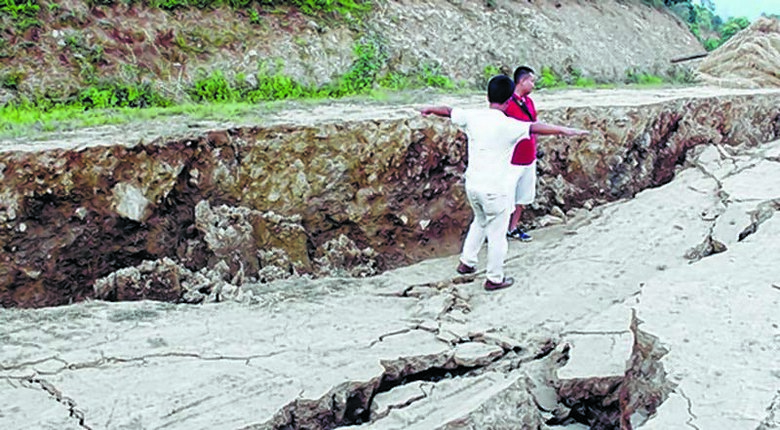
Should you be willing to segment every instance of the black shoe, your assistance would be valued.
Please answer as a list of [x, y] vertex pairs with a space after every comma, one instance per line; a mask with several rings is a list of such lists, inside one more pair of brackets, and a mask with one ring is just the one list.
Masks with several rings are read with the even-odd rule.
[[495, 283], [487, 279], [484, 284], [484, 289], [488, 291], [493, 291], [502, 289], [507, 288], [513, 285], [514, 281], [513, 277], [505, 277], [501, 283]]
[[456, 270], [460, 274], [471, 274], [476, 272], [476, 268], [471, 266], [469, 266], [461, 262], [460, 262]]

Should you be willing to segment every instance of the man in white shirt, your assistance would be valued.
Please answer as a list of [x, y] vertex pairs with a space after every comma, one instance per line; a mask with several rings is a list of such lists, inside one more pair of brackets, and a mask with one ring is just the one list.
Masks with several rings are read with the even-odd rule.
[[503, 265], [508, 246], [505, 231], [514, 203], [513, 198], [516, 178], [511, 167], [510, 160], [515, 144], [519, 139], [528, 138], [531, 133], [540, 134], [578, 135], [587, 134], [585, 131], [535, 122], [523, 122], [507, 117], [505, 112], [510, 102], [515, 86], [511, 78], [500, 74], [492, 78], [488, 85], [489, 109], [463, 109], [444, 106], [433, 106], [419, 109], [423, 115], [434, 115], [451, 118], [453, 123], [463, 128], [468, 137], [468, 164], [465, 174], [465, 187], [468, 200], [474, 213], [474, 218], [465, 240], [457, 271], [462, 274], [475, 273], [478, 260], [478, 253], [486, 237], [488, 242], [486, 280], [483, 288], [489, 291], [510, 287], [515, 280], [504, 276]]

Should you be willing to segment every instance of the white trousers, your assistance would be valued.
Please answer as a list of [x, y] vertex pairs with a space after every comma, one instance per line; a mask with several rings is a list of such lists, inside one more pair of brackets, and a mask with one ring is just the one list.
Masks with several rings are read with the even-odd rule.
[[478, 262], [478, 254], [483, 243], [487, 238], [487, 269], [486, 278], [492, 282], [499, 283], [504, 280], [503, 266], [508, 247], [506, 236], [506, 231], [511, 213], [512, 199], [509, 194], [489, 193], [470, 189], [467, 181], [466, 186], [466, 194], [474, 214], [474, 219], [470, 227], [463, 245], [463, 249], [461, 257], [461, 262], [474, 268]]

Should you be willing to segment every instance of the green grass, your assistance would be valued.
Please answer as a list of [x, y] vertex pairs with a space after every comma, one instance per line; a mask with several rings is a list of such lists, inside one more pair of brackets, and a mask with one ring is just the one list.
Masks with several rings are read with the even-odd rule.
[[634, 84], [642, 86], [656, 86], [663, 85], [667, 83], [662, 77], [648, 73], [635, 71], [636, 70], [628, 70], [626, 73], [626, 84]]
[[133, 108], [123, 107], [86, 109], [82, 106], [56, 106], [44, 111], [33, 105], [7, 105], [0, 108], [0, 139], [33, 138], [44, 133], [70, 131], [91, 127], [128, 124], [142, 124], [157, 121], [169, 121], [174, 119], [178, 123], [185, 124], [189, 121], [210, 121], [235, 124], [242, 123], [262, 124], [264, 116], [288, 108], [311, 109], [319, 105], [341, 103], [352, 105], [414, 104], [429, 100], [438, 94], [459, 95], [473, 95], [475, 90], [460, 86], [453, 89], [429, 88], [422, 88], [399, 90], [377, 87], [367, 92], [337, 99], [325, 97], [313, 97], [294, 99], [264, 101], [257, 103], [242, 101], [191, 103], [178, 104], [164, 107]]
[[32, 106], [16, 106], [10, 105], [0, 108], [0, 138], [12, 138], [38, 132], [66, 131], [89, 127], [123, 124], [163, 119], [167, 117], [185, 116], [197, 120], [227, 120], [245, 116], [267, 110], [267, 106], [242, 102], [228, 103], [186, 104], [164, 107], [152, 107], [143, 109], [131, 108], [84, 109], [78, 106], [59, 106], [44, 112]]

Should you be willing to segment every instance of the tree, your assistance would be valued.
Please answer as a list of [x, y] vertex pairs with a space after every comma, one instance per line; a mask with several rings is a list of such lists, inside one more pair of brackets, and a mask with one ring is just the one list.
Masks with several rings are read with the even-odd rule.
[[720, 35], [724, 42], [732, 37], [741, 30], [746, 28], [750, 25], [750, 21], [744, 17], [739, 17], [735, 18], [731, 18], [724, 24], [720, 30]]

